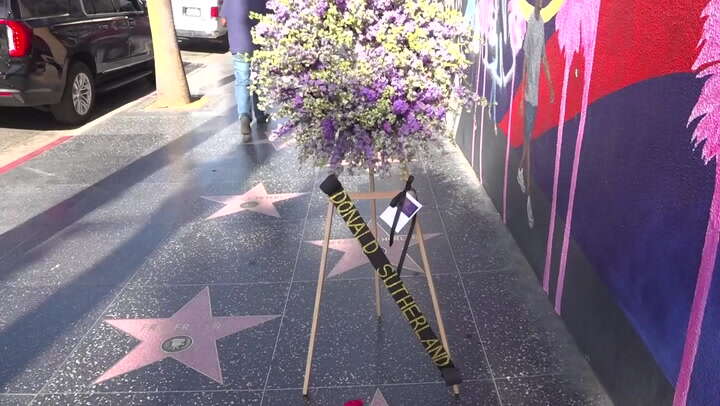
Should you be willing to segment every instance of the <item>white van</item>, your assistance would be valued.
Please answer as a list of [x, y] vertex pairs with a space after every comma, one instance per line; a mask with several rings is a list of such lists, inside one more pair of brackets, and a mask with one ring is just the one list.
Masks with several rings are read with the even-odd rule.
[[224, 40], [227, 34], [227, 28], [221, 24], [219, 14], [224, 0], [172, 0], [173, 17], [176, 30], [176, 34], [179, 39], [201, 39]]

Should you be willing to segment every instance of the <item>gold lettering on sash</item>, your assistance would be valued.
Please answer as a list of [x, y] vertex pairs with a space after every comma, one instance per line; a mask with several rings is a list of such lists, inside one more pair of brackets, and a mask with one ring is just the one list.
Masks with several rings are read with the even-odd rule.
[[421, 340], [421, 342], [426, 350], [428, 350], [428, 351], [436, 345], [438, 345], [437, 344], [439, 340], [437, 339], [429, 339], [427, 340]]
[[440, 367], [446, 366], [450, 364], [450, 359], [449, 354], [445, 351], [443, 351], [443, 352], [440, 356], [436, 357], [432, 357], [432, 360], [434, 364]]
[[[385, 284], [388, 289], [390, 289], [393, 287], [403, 283], [401, 279], [398, 277], [396, 273], [395, 272], [395, 276], [393, 278], [389, 278], [385, 280]], [[392, 279], [393, 281], [390, 280]]]
[[376, 270], [381, 279], [385, 279], [395, 272], [391, 264], [386, 264]]
[[342, 216], [348, 225], [349, 226], [365, 226], [364, 222], [360, 221], [360, 217], [359, 212], [357, 208], [353, 208], [353, 209], [343, 214], [343, 216]]
[[413, 298], [408, 294], [396, 300], [396, 304], [401, 308], [401, 311], [404, 311], [407, 307], [412, 305], [415, 303]]
[[373, 240], [367, 244], [363, 247], [363, 252], [366, 254], [371, 254], [377, 252], [379, 248], [379, 246], [376, 240]]
[[[352, 224], [348, 222], [347, 224], [348, 228], [352, 231], [354, 236], [359, 239], [360, 237], [360, 233], [365, 229], [369, 230], [369, 229], [366, 224], [359, 222], [355, 224]], [[365, 232], [363, 235], [366, 234]]]
[[371, 232], [370, 231], [369, 228], [366, 228], [364, 233], [363, 231], [363, 233], [359, 235], [355, 235], [356, 238], [359, 239], [365, 235], [366, 235]]
[[425, 326], [428, 324], [427, 319], [423, 316], [419, 316], [409, 321], [410, 326], [416, 331], [421, 327]]
[[344, 190], [339, 192], [338, 192], [330, 197], [330, 200], [334, 203], [338, 204], [343, 201], [347, 200], [347, 194]]
[[421, 317], [422, 314], [419, 308], [416, 303], [413, 303], [406, 308], [402, 310], [403, 313], [407, 320], [414, 320], [420, 317]]
[[421, 335], [422, 332], [430, 328], [431, 327], [427, 324], [421, 328], [417, 329], [414, 329], [414, 331], [418, 339], [422, 339]]
[[399, 299], [395, 299], [395, 296], [399, 293], [404, 293], [406, 294], [401, 296], [404, 297], [405, 297], [410, 295], [403, 283], [399, 288], [392, 292], [391, 293], [391, 297], [396, 300], [396, 304]]
[[425, 348], [427, 353], [431, 356], [433, 363], [438, 366], [444, 366], [448, 364], [450, 360], [449, 355], [438, 339], [430, 339], [428, 340], [421, 340], [421, 342]]
[[354, 208], [353, 202], [346, 200], [343, 201], [337, 204], [337, 209], [339, 213], [340, 213], [342, 217], [345, 217], [345, 214]]

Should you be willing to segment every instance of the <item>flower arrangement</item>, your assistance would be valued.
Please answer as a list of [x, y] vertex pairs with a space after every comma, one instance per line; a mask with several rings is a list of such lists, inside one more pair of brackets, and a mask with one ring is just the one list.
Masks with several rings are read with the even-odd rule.
[[252, 90], [258, 93], [261, 107], [274, 106], [276, 115], [286, 121], [271, 135], [278, 138], [295, 134], [301, 160], [313, 162], [317, 166], [329, 166], [338, 173], [343, 168], [371, 168], [381, 173], [387, 172], [394, 161], [404, 165], [430, 148], [430, 143], [448, 135], [444, 120], [448, 113], [461, 107], [469, 96], [462, 84], [470, 63], [466, 57], [470, 42], [470, 30], [460, 12], [445, 7], [440, 0], [269, 0], [268, 7], [273, 13], [252, 16], [259, 21], [253, 30], [253, 38], [259, 49], [253, 55]]

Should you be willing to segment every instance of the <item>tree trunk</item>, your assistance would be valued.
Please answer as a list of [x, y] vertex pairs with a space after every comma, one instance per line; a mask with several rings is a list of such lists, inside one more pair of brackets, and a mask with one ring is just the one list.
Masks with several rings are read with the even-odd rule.
[[190, 103], [190, 94], [181, 58], [175, 31], [172, 11], [171, 0], [148, 0], [148, 6], [153, 42], [157, 92], [157, 106], [164, 107], [173, 107], [185, 105]]

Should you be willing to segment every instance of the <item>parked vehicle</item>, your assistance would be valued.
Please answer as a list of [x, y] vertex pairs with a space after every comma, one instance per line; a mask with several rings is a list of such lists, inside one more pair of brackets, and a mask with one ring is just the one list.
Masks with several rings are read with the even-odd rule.
[[0, 106], [33, 107], [47, 106], [58, 121], [70, 124], [81, 124], [89, 119], [94, 105], [96, 95], [153, 74], [153, 60], [151, 32], [144, 0], [0, 0]]
[[172, 0], [173, 15], [176, 32], [177, 37], [181, 40], [186, 39], [202, 39], [217, 40], [223, 42], [227, 41], [227, 28], [221, 24], [219, 14], [224, 0]]

